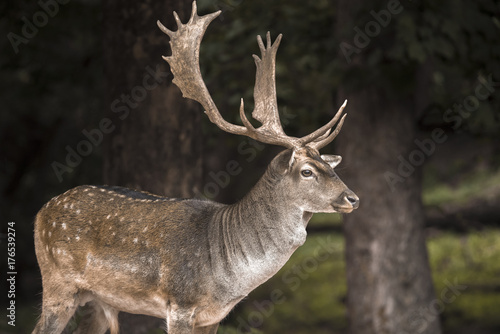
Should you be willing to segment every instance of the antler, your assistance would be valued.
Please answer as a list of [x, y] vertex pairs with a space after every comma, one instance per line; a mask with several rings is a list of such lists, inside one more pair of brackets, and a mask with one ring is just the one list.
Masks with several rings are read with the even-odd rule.
[[310, 134], [301, 138], [287, 136], [284, 132], [280, 122], [276, 97], [275, 76], [275, 57], [282, 37], [281, 33], [272, 45], [269, 31], [267, 35], [267, 45], [265, 46], [260, 36], [257, 37], [262, 59], [253, 54], [256, 65], [256, 80], [254, 90], [255, 107], [252, 113], [253, 118], [262, 123], [261, 127], [255, 128], [245, 116], [243, 99], [241, 99], [240, 114], [244, 126], [232, 124], [223, 119], [210, 95], [201, 75], [199, 63], [199, 50], [203, 36], [208, 26], [222, 11], [218, 11], [204, 16], [198, 16], [196, 2], [194, 1], [192, 7], [192, 14], [187, 24], [183, 24], [175, 11], [174, 16], [179, 30], [172, 32], [157, 21], [158, 27], [169, 36], [172, 55], [168, 57], [163, 57], [169, 64], [174, 77], [173, 81], [180, 89], [184, 97], [192, 99], [198, 102], [205, 108], [205, 112], [211, 121], [224, 131], [234, 134], [247, 136], [262, 142], [292, 148], [299, 148], [307, 145], [319, 149], [332, 141], [339, 132], [345, 117], [343, 116], [334, 132], [329, 133], [339, 119], [347, 101], [342, 106], [332, 120], [324, 126]]

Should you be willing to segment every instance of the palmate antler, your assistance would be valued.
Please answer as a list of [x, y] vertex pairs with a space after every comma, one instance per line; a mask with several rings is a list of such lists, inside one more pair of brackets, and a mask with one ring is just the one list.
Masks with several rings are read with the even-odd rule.
[[[332, 141], [339, 133], [346, 115], [341, 116], [347, 101], [345, 101], [331, 121], [309, 135], [299, 138], [288, 136], [284, 133], [279, 117], [276, 94], [275, 79], [275, 56], [281, 40], [281, 33], [272, 44], [270, 35], [268, 31], [265, 46], [260, 35], [257, 39], [261, 53], [261, 58], [253, 54], [256, 65], [256, 80], [254, 90], [255, 107], [252, 113], [253, 118], [263, 124], [256, 129], [245, 116], [243, 98], [240, 107], [240, 115], [244, 126], [232, 124], [223, 119], [211, 97], [201, 75], [199, 64], [199, 51], [202, 38], [208, 26], [222, 11], [219, 11], [199, 17], [195, 0], [192, 6], [192, 14], [187, 24], [183, 24], [175, 11], [174, 16], [179, 30], [174, 32], [166, 28], [158, 21], [158, 27], [170, 37], [172, 55], [168, 57], [163, 57], [169, 64], [174, 77], [173, 81], [180, 89], [184, 97], [192, 99], [200, 103], [211, 121], [224, 131], [234, 134], [247, 136], [261, 142], [296, 149], [306, 146], [314, 147], [318, 150]], [[338, 121], [337, 126], [333, 132], [330, 131]]]

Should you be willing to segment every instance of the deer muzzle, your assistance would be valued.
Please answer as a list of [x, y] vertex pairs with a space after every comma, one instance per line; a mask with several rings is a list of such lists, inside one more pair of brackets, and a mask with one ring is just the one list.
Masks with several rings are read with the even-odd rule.
[[332, 204], [332, 205], [337, 212], [342, 213], [349, 213], [358, 208], [359, 206], [359, 199], [357, 195], [352, 191], [350, 189], [346, 189]]

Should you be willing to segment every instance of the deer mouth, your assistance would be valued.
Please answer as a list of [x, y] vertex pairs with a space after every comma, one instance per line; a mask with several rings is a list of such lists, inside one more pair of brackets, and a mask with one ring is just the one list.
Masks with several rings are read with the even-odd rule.
[[354, 209], [358, 208], [356, 206], [356, 208], [351, 205], [347, 206], [332, 205], [333, 209], [338, 213], [351, 213]]

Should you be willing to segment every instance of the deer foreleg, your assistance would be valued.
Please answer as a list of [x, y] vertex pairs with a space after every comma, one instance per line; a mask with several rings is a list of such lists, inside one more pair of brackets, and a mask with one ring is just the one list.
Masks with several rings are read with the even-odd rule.
[[167, 334], [194, 334], [195, 309], [191, 308], [182, 308], [176, 305], [171, 305], [167, 314]]

